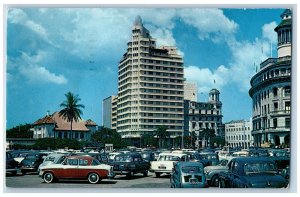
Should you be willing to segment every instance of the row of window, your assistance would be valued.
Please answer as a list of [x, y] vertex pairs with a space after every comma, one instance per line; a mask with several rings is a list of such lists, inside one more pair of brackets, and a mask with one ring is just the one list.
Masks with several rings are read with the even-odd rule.
[[143, 77], [142, 75], [141, 80], [146, 81], [152, 81], [150, 82], [155, 81], [160, 82], [175, 83], [181, 83], [182, 85], [183, 81], [184, 80], [178, 79], [163, 78], [151, 77]]
[[265, 73], [261, 75], [253, 81], [253, 86], [263, 81], [274, 77], [278, 77], [283, 76], [290, 75], [291, 71], [291, 68], [278, 68], [270, 70]]
[[161, 88], [176, 89], [181, 89], [183, 92], [183, 85], [173, 85], [169, 84], [153, 83], [142, 83], [144, 82], [140, 83], [142, 86], [147, 87], [156, 87]]
[[204, 110], [198, 109], [200, 110], [190, 109], [189, 111], [189, 115], [196, 115], [194, 114], [198, 115], [197, 114], [201, 115], [199, 114], [208, 115], [212, 115], [216, 114], [215, 115], [219, 115], [220, 111], [218, 110], [217, 109], [216, 113], [215, 112], [214, 114], [215, 110]]
[[226, 141], [239, 140], [245, 140], [243, 139], [248, 140], [253, 140], [253, 137], [250, 135], [234, 135], [230, 136], [225, 136]]
[[253, 121], [253, 130], [257, 130], [273, 128], [277, 129], [276, 128], [278, 127], [283, 128], [281, 127], [290, 128], [291, 124], [290, 126], [290, 118], [285, 118], [285, 120], [284, 125], [280, 125], [279, 127], [278, 123], [277, 118], [272, 118], [270, 122], [270, 119], [266, 120], [268, 119], [262, 119], [260, 122], [259, 120]]
[[240, 128], [235, 127], [233, 128], [228, 128], [224, 130], [227, 132], [233, 132], [242, 131], [246, 130], [247, 132], [247, 130], [250, 131], [250, 127], [238, 127]]
[[[161, 70], [165, 71], [180, 72], [178, 73], [183, 72], [183, 68], [178, 68], [163, 66], [146, 65], [141, 64], [141, 66], [140, 64], [141, 68], [145, 69], [154, 70]], [[175, 63], [173, 62], [171, 62], [170, 65], [175, 65]]]
[[189, 119], [191, 121], [216, 121], [218, 122], [222, 120], [223, 119], [216, 116], [190, 116]]
[[292, 32], [291, 29], [284, 29], [280, 30], [276, 33], [278, 33], [278, 44], [287, 43], [291, 43], [292, 36]]
[[182, 78], [183, 76], [183, 74], [171, 73], [154, 72], [152, 72], [154, 71], [142, 71], [140, 72], [144, 75], [157, 76], [171, 77]]

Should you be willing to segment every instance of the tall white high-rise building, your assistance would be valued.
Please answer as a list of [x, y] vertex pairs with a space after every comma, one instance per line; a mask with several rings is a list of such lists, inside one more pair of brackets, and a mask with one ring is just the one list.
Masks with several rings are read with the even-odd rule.
[[117, 117], [117, 131], [121, 134], [122, 138], [130, 139], [131, 144], [140, 146], [140, 139], [143, 134], [153, 134], [157, 127], [163, 125], [167, 126], [171, 138], [182, 135], [183, 129], [183, 116], [184, 82], [183, 61], [182, 56], [177, 53], [176, 47], [167, 47], [165, 46], [157, 48], [155, 39], [151, 37], [149, 31], [143, 26], [141, 18], [138, 16], [135, 21], [132, 30], [132, 34], [130, 39], [127, 44], [128, 46], [127, 51], [119, 63], [118, 70], [118, 94]]
[[197, 102], [197, 84], [193, 82], [191, 82], [185, 81], [184, 84], [184, 100], [188, 100], [192, 101]]

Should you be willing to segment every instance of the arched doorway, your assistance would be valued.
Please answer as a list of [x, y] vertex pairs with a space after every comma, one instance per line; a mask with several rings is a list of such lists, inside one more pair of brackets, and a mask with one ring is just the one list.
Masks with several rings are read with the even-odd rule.
[[290, 135], [289, 134], [285, 136], [284, 139], [284, 144], [288, 146], [290, 146]]
[[280, 144], [280, 139], [278, 135], [274, 135], [274, 138], [273, 136], [275, 146], [279, 146]]

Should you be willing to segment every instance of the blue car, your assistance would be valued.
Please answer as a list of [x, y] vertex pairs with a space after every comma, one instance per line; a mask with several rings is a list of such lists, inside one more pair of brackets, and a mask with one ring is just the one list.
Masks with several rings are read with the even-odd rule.
[[203, 164], [198, 162], [176, 162], [175, 164], [174, 162], [174, 167], [170, 178], [171, 188], [203, 188], [207, 187], [206, 180], [204, 173]]

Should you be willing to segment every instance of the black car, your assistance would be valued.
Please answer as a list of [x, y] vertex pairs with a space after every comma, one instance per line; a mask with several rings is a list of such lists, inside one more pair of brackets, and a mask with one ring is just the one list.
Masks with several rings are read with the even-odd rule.
[[25, 158], [21, 161], [20, 166], [21, 164], [21, 171], [23, 175], [27, 173], [28, 172], [38, 172], [38, 168], [41, 163], [43, 163], [44, 158], [48, 155], [44, 153], [34, 152], [30, 152], [32, 153], [28, 153]]
[[134, 174], [141, 173], [145, 176], [149, 175], [148, 174], [148, 171], [150, 167], [150, 162], [148, 162], [144, 161], [139, 153], [125, 153], [127, 154], [122, 154], [115, 156], [114, 161], [110, 162], [110, 165], [113, 166], [113, 170], [116, 175], [125, 175], [129, 178], [134, 176]]
[[239, 158], [235, 158], [231, 160], [228, 164], [229, 168], [227, 172], [221, 172], [219, 176], [219, 187], [224, 188], [282, 188], [287, 186], [287, 182], [282, 176], [278, 174], [276, 163], [272, 159], [268, 158], [252, 157], [241, 157]]
[[144, 151], [146, 152], [142, 152], [140, 153], [143, 160], [147, 162], [150, 162], [155, 160], [155, 154], [153, 152], [149, 151]]
[[11, 173], [12, 175], [16, 175], [18, 171], [19, 167], [19, 162], [15, 161], [12, 155], [10, 154], [12, 153], [6, 152], [6, 173]]

